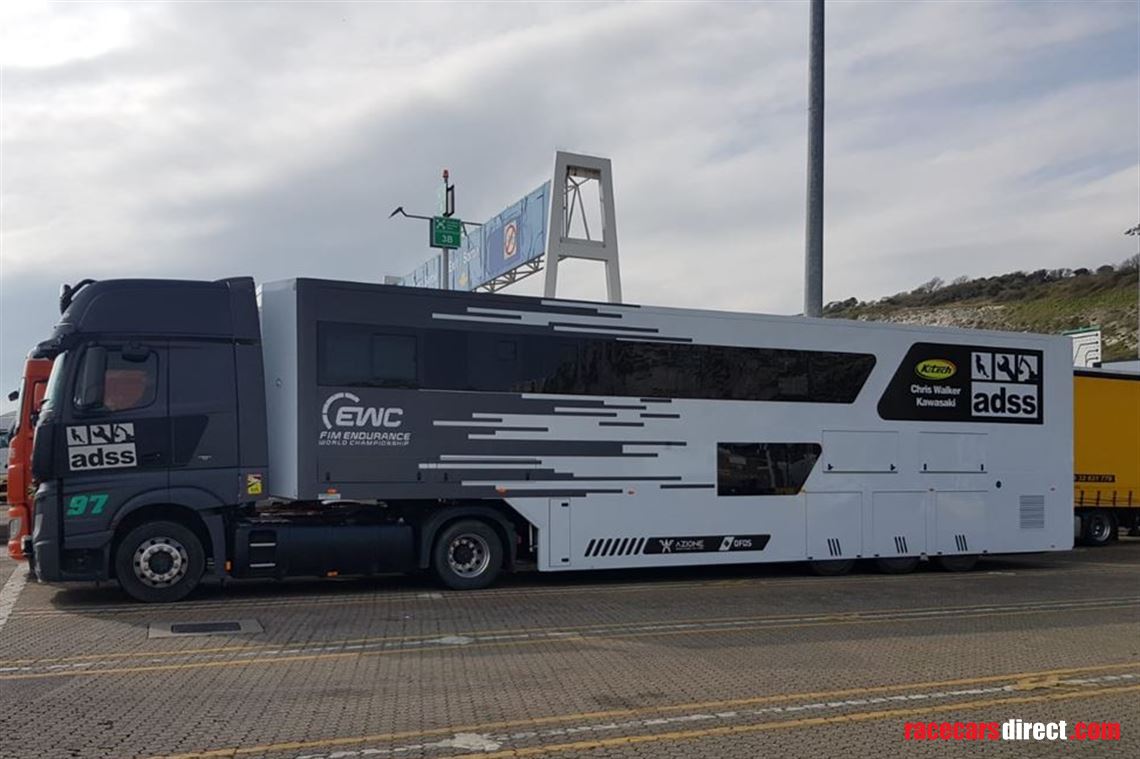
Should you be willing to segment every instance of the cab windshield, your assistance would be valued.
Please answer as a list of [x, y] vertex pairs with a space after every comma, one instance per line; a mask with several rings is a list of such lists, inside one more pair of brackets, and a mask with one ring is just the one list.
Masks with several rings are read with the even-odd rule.
[[68, 352], [64, 351], [57, 356], [53, 363], [46, 386], [41, 407], [41, 416], [49, 415], [60, 406], [61, 397], [63, 390], [62, 388], [66, 372], [65, 368], [68, 362]]
[[26, 378], [22, 378], [16, 398], [18, 402], [18, 409], [14, 416], [10, 429], [6, 431], [0, 430], [0, 435], [7, 434], [9, 441], [14, 438], [21, 428], [21, 420], [23, 416], [23, 405], [27, 390], [26, 388], [27, 382]]

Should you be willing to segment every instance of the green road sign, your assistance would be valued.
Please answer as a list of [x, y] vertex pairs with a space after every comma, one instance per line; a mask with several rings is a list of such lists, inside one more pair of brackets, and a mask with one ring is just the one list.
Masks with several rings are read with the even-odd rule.
[[462, 234], [462, 222], [459, 218], [435, 216], [429, 221], [430, 229], [430, 246], [434, 248], [456, 249], [460, 247]]

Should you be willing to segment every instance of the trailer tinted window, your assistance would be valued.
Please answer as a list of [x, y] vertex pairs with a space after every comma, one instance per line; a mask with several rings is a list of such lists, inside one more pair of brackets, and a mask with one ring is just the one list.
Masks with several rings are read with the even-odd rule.
[[318, 330], [318, 381], [322, 385], [394, 387], [417, 387], [417, 338], [413, 335], [383, 333], [371, 327], [351, 325], [321, 324]]
[[415, 386], [417, 374], [416, 367], [416, 337], [401, 335], [381, 335], [373, 334], [371, 338], [371, 377], [374, 382], [382, 385], [406, 387]]
[[444, 330], [426, 330], [423, 341], [427, 368], [423, 386], [436, 389], [467, 389], [484, 391], [734, 400], [836, 403], [853, 403], [875, 364], [874, 355], [867, 354], [661, 343], [532, 334], [504, 335], [487, 332], [464, 333]]
[[794, 495], [800, 492], [820, 455], [821, 446], [814, 443], [717, 443], [717, 494], [723, 496]]
[[[372, 328], [324, 323], [320, 328], [321, 384], [417, 387], [428, 389], [526, 393], [830, 403], [853, 403], [876, 362], [871, 354], [667, 343], [533, 333], [501, 333], [489, 330], [417, 329], [418, 341], [410, 335], [384, 335], [382, 343], [365, 344]], [[414, 374], [418, 362], [422, 374]]]

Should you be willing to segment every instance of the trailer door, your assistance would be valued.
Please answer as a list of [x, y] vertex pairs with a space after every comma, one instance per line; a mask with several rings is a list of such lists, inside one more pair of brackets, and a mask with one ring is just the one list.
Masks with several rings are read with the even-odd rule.
[[545, 540], [547, 551], [547, 565], [551, 568], [563, 568], [571, 564], [571, 505], [572, 499], [566, 498], [549, 498], [547, 535]]

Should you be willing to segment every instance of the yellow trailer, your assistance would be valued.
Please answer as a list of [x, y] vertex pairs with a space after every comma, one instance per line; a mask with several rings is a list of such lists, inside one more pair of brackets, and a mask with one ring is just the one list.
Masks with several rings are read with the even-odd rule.
[[1074, 506], [1079, 540], [1087, 545], [1105, 545], [1116, 538], [1120, 527], [1128, 528], [1135, 534], [1140, 531], [1140, 374], [1115, 373], [1101, 370], [1076, 370], [1074, 374]]

